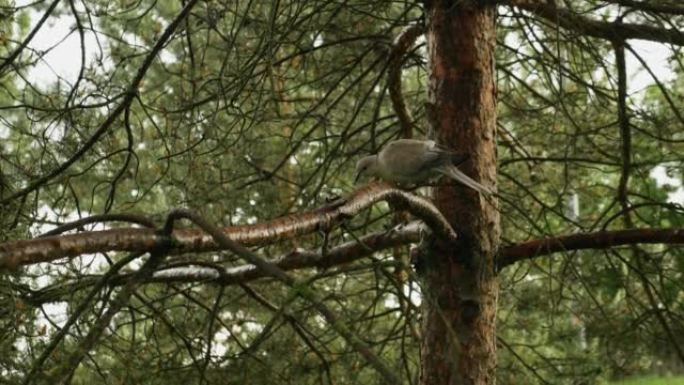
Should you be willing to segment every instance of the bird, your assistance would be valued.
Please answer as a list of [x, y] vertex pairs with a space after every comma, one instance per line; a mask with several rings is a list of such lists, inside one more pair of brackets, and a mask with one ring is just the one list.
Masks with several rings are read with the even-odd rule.
[[457, 168], [453, 161], [463, 161], [464, 158], [439, 146], [433, 140], [399, 139], [388, 143], [376, 154], [363, 157], [357, 162], [355, 184], [362, 175], [374, 176], [386, 181], [404, 185], [406, 184], [413, 185], [422, 183], [439, 174], [447, 176], [468, 187], [484, 195], [488, 196], [493, 194], [493, 190], [475, 181]]

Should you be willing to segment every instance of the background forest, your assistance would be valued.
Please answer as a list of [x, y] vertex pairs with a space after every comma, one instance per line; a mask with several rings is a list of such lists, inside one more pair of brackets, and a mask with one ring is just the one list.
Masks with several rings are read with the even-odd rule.
[[[426, 31], [433, 2], [355, 0], [305, 1], [0, 0], [0, 384], [387, 384], [385, 367], [404, 385], [430, 382], [421, 376], [422, 307], [435, 305], [426, 294], [413, 249], [424, 242], [426, 229], [393, 203], [375, 203], [336, 222], [336, 226], [246, 244], [249, 254], [277, 263], [294, 281], [289, 283], [255, 268], [230, 247], [185, 249], [156, 259], [149, 247], [63, 249], [46, 259], [24, 259], [18, 250], [30, 250], [26, 239], [53, 240], [64, 234], [93, 234], [106, 229], [161, 227], [173, 209], [186, 208], [220, 228], [263, 224], [265, 237], [274, 218], [321, 212], [342, 197], [355, 196], [364, 184], [354, 184], [354, 167], [360, 157], [378, 151], [384, 143], [406, 136], [434, 138]], [[684, 373], [684, 6], [677, 1], [591, 0], [456, 2], [452, 6], [492, 7], [496, 13], [495, 49], [497, 206], [501, 221], [501, 251], [534, 239], [632, 230], [639, 240], [588, 247], [556, 247], [555, 254], [515, 256], [499, 252], [496, 305], [496, 381], [501, 384], [595, 384], [641, 374], [671, 375]], [[190, 221], [177, 222], [175, 228], [196, 228]], [[409, 193], [429, 196], [431, 189], [414, 190]], [[38, 238], [56, 227], [55, 238]]]

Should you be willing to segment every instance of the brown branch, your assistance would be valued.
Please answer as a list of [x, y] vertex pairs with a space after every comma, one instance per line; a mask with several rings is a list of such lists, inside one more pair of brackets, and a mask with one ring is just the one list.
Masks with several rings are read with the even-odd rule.
[[[455, 232], [437, 209], [429, 201], [383, 183], [376, 183], [365, 186], [357, 191], [348, 198], [311, 212], [291, 215], [254, 225], [231, 226], [223, 229], [224, 233], [234, 241], [246, 246], [261, 245], [318, 231], [331, 229], [336, 225], [380, 201], [387, 201], [399, 209], [407, 210], [427, 224], [439, 237], [454, 241], [457, 237]], [[101, 231], [97, 231], [8, 242], [0, 245], [0, 268], [14, 268], [24, 265], [50, 261], [66, 257], [73, 257], [83, 254], [111, 251], [152, 251], [161, 239], [153, 229], [137, 228], [119, 228]], [[180, 229], [173, 232], [174, 246], [169, 253], [174, 254], [213, 251], [220, 249], [212, 237], [199, 230], [187, 229]]]
[[[634, 224], [631, 217], [630, 205], [628, 198], [628, 187], [631, 165], [631, 132], [626, 102], [627, 96], [627, 75], [624, 51], [624, 41], [614, 42], [618, 78], [618, 120], [620, 128], [620, 136], [622, 143], [622, 158], [623, 164], [621, 176], [618, 188], [618, 199], [622, 209], [625, 226], [629, 229], [634, 229]], [[642, 251], [636, 245], [632, 245], [633, 256], [637, 267], [636, 272], [638, 277], [641, 282], [649, 304], [654, 311], [657, 320], [670, 340], [672, 346], [681, 362], [684, 362], [684, 352], [677, 342], [675, 333], [670, 326], [666, 317], [658, 308], [664, 306], [667, 314], [671, 314], [667, 304], [662, 305], [662, 298], [656, 298], [657, 290], [652, 284], [644, 273]]]
[[612, 41], [635, 39], [646, 40], [677, 45], [684, 45], [684, 33], [674, 28], [662, 28], [641, 24], [599, 21], [579, 15], [571, 10], [557, 7], [551, 2], [536, 0], [500, 0], [500, 4], [513, 6], [532, 13], [564, 28], [578, 32], [585, 35]]
[[[331, 248], [324, 252], [319, 251], [298, 249], [270, 261], [284, 272], [305, 268], [319, 268], [323, 269], [350, 263], [366, 257], [380, 250], [420, 241], [420, 233], [424, 230], [424, 226], [418, 222], [412, 222], [406, 225], [400, 225], [388, 231], [373, 233], [359, 238], [359, 242], [353, 240]], [[181, 265], [170, 265], [160, 268], [150, 277], [146, 278], [145, 283], [156, 282], [160, 283], [197, 282], [214, 283], [225, 286], [247, 283], [266, 276], [256, 266], [248, 264], [230, 268], [226, 268], [218, 264], [198, 262], [188, 262]], [[64, 296], [89, 286], [100, 285], [96, 292], [100, 291], [103, 282], [111, 286], [124, 285], [133, 278], [135, 272], [116, 275], [111, 275], [111, 269], [104, 275], [83, 277], [77, 281], [57, 284], [38, 290], [23, 289], [22, 299], [33, 306], [61, 300]], [[115, 273], [119, 269], [113, 269]]]
[[[497, 263], [499, 270], [520, 261], [547, 255], [557, 252], [587, 249], [603, 249], [614, 246], [643, 243], [652, 244], [677, 244], [684, 243], [684, 229], [637, 229], [633, 230], [606, 231], [534, 240], [506, 247], [500, 251]], [[388, 232], [376, 233], [360, 238], [360, 242], [352, 241], [329, 249], [325, 255], [317, 251], [297, 250], [273, 260], [272, 264], [285, 271], [314, 267], [323, 268], [350, 263], [363, 258], [377, 251], [395, 246], [419, 241], [421, 228], [414, 222], [408, 225], [397, 227]], [[197, 282], [201, 281], [223, 285], [231, 285], [251, 282], [267, 275], [251, 264], [225, 269], [217, 264], [211, 267], [199, 265], [193, 266], [162, 269], [146, 280], [148, 282], [170, 283], [175, 282]], [[24, 299], [34, 305], [59, 300], [63, 294], [92, 284], [89, 280], [99, 283], [100, 277], [91, 277], [68, 286], [62, 285], [49, 289], [32, 292]], [[125, 284], [132, 277], [132, 273], [108, 278], [108, 284], [117, 286]]]
[[[388, 232], [376, 233], [362, 237], [358, 241], [350, 241], [330, 249], [324, 254], [319, 251], [311, 251], [299, 249], [278, 258], [273, 261], [276, 266], [285, 271], [311, 267], [324, 268], [350, 263], [368, 256], [379, 250], [419, 241], [421, 228], [418, 223], [414, 222], [408, 225], [400, 225]], [[165, 282], [188, 282], [205, 281], [214, 282], [221, 285], [229, 285], [245, 283], [264, 277], [264, 273], [252, 265], [245, 265], [222, 270], [204, 267], [198, 269], [182, 268], [157, 271], [150, 281]]]
[[391, 101], [396, 114], [399, 121], [402, 132], [402, 138], [411, 138], [412, 134], [413, 120], [406, 106], [402, 92], [401, 71], [404, 57], [409, 49], [415, 42], [418, 37], [424, 33], [423, 25], [415, 24], [404, 28], [395, 40], [389, 58], [388, 87]]
[[662, 4], [653, 4], [646, 1], [620, 0], [607, 0], [607, 2], [624, 6], [637, 10], [647, 12], [661, 14], [663, 13], [671, 15], [684, 15], [684, 7], [674, 5]]
[[632, 229], [628, 230], [606, 231], [591, 233], [579, 234], [534, 240], [506, 247], [501, 250], [496, 264], [500, 269], [519, 261], [533, 258], [557, 252], [587, 249], [602, 249], [615, 246], [636, 244], [640, 243], [653, 244], [659, 243], [668, 244], [684, 244], [684, 229]]
[[[83, 340], [78, 345], [75, 350], [68, 355], [68, 357], [62, 358], [63, 361], [54, 372], [53, 377], [56, 383], [65, 385], [70, 384], [73, 375], [85, 356], [93, 349], [113, 319], [120, 311], [123, 307], [127, 305], [131, 297], [145, 278], [151, 275], [159, 264], [164, 258], [165, 254], [154, 252], [144, 264], [124, 286], [116, 295], [114, 299], [108, 302], [106, 311], [94, 323]], [[30, 383], [27, 377], [26, 385]], [[35, 365], [36, 370], [41, 368]]]

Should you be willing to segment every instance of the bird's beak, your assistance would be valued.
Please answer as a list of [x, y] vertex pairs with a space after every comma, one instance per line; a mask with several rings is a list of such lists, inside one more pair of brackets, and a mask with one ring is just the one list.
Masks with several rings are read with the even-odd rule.
[[358, 172], [355, 178], [354, 183], [354, 184], [358, 184], [357, 183], [362, 173], [361, 171], [359, 172]]

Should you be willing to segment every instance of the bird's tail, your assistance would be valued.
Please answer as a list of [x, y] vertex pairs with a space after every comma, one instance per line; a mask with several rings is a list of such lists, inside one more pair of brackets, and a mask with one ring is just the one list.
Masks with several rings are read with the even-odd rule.
[[453, 165], [446, 165], [438, 168], [438, 172], [449, 177], [466, 186], [474, 190], [479, 192], [484, 195], [489, 196], [493, 194], [493, 191], [489, 188], [477, 182], [465, 174]]

